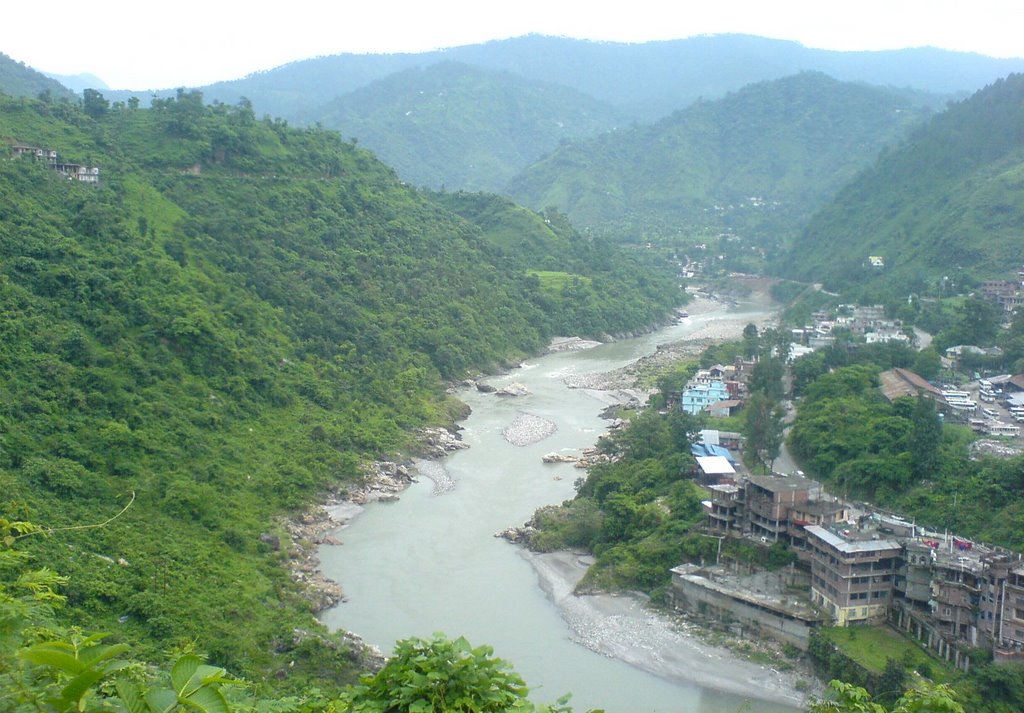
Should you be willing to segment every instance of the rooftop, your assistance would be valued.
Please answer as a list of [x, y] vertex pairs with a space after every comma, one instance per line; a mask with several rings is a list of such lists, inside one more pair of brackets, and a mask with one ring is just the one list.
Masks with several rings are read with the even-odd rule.
[[704, 456], [702, 457], [696, 457], [697, 464], [704, 473], [708, 475], [734, 475], [736, 471], [726, 458], [722, 456]]
[[816, 481], [800, 475], [771, 475], [759, 476], [753, 475], [749, 477], [749, 481], [757, 486], [774, 493], [777, 492], [789, 492], [803, 490], [814, 490], [820, 488], [820, 484]]
[[822, 516], [834, 514], [845, 510], [846, 506], [837, 501], [810, 500], [793, 508], [799, 512], [806, 514]]
[[844, 554], [851, 554], [861, 552], [871, 552], [890, 549], [898, 550], [900, 545], [899, 541], [879, 538], [877, 532], [871, 531], [861, 531], [851, 528], [838, 532], [816, 525], [809, 525], [804, 528], [808, 533], [817, 537]]
[[787, 589], [779, 574], [763, 572], [750, 575], [737, 575], [723, 567], [700, 567], [690, 564], [684, 564], [671, 569], [673, 574], [692, 583], [754, 606], [805, 621], [820, 622], [823, 618], [804, 593], [795, 593]]
[[916, 373], [903, 368], [894, 368], [879, 375], [883, 395], [890, 401], [902, 396], [915, 396], [920, 393], [930, 394], [935, 397], [941, 397], [941, 391], [935, 387]]

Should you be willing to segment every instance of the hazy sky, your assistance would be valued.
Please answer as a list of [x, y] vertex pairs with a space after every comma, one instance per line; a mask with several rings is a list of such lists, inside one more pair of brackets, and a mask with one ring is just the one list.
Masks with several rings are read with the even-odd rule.
[[634, 0], [602, 3], [598, 0], [332, 0], [237, 1], [233, 0], [12, 0], [5, 3], [0, 26], [0, 51], [39, 70], [64, 74], [93, 73], [115, 88], [147, 89], [204, 84], [242, 76], [299, 59], [341, 53], [421, 51], [536, 33], [599, 40], [634, 42], [682, 38], [700, 34], [743, 33], [798, 41], [807, 46], [843, 50], [868, 50], [931, 46], [1003, 57], [1024, 57], [1024, 0], [689, 0]]

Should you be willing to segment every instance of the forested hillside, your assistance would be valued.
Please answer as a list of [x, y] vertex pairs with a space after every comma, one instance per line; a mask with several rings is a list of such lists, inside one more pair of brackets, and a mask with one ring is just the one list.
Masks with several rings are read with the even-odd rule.
[[[1016, 74], [999, 81], [936, 116], [897, 149], [887, 153], [836, 196], [836, 200], [820, 211], [795, 242], [791, 253], [779, 263], [779, 271], [791, 277], [824, 282], [839, 289], [874, 282], [873, 289], [892, 290], [905, 294], [933, 288], [946, 276], [960, 283], [988, 277], [1007, 276], [1021, 264], [1021, 227], [1024, 223], [1024, 75]], [[867, 256], [883, 257], [884, 269], [868, 267]]]
[[[282, 565], [290, 545], [273, 517], [306, 505], [324, 490], [360, 481], [363, 462], [414, 447], [410, 433], [417, 426], [450, 424], [457, 407], [444, 396], [444, 380], [494, 366], [542, 347], [558, 328], [592, 334], [642, 326], [661, 317], [683, 298], [676, 279], [638, 253], [624, 254], [582, 238], [557, 219], [518, 249], [516, 223], [533, 220], [510, 203], [493, 204], [484, 230], [432, 198], [408, 187], [366, 151], [324, 130], [296, 130], [277, 120], [257, 120], [249, 104], [204, 106], [201, 94], [183, 91], [146, 109], [89, 96], [82, 108], [68, 103], [0, 97], [0, 285], [4, 314], [0, 352], [0, 475], [8, 518], [32, 521], [55, 532], [22, 541], [39, 565], [69, 576], [64, 620], [136, 645], [137, 655], [156, 660], [191, 641], [215, 663], [259, 681], [281, 676], [286, 687], [352, 675], [347, 656], [292, 632], [318, 627]], [[572, 290], [546, 290], [538, 270], [570, 269], [579, 282], [614, 285], [616, 292], [601, 292], [584, 328], [566, 317], [565, 307], [579, 302]], [[13, 155], [2, 142], [56, 149], [63, 161], [101, 167], [99, 186], [66, 179], [48, 163]], [[280, 551], [261, 539], [262, 532], [284, 537]], [[500, 248], [491, 238], [497, 230], [506, 236]], [[619, 302], [645, 309], [613, 310]]]
[[354, 137], [399, 172], [402, 178], [414, 184], [436, 188], [446, 185], [469, 190], [501, 190], [511, 177], [563, 141], [591, 136], [612, 127], [621, 116], [611, 107], [567, 87], [522, 78], [508, 73], [474, 68], [464, 64], [447, 62], [421, 69], [417, 68], [397, 73], [341, 97], [310, 114], [310, 120]]
[[12, 96], [35, 97], [45, 92], [56, 98], [73, 98], [73, 92], [63, 85], [30, 67], [11, 58], [0, 52], [0, 92]]
[[620, 234], [635, 240], [662, 239], [729, 230], [763, 248], [773, 249], [780, 240], [802, 228], [803, 222], [885, 146], [925, 116], [925, 111], [903, 96], [887, 90], [838, 81], [817, 73], [805, 73], [783, 79], [752, 85], [717, 101], [700, 102], [651, 126], [607, 133], [595, 139], [562, 147], [535, 164], [511, 182], [507, 192], [517, 200], [533, 207], [554, 206], [566, 212], [575, 224], [604, 233]]

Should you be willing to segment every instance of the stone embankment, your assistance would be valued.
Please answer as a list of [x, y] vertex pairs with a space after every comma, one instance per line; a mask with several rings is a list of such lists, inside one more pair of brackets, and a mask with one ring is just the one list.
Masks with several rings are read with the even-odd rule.
[[[362, 506], [369, 502], [392, 500], [415, 480], [414, 468], [409, 464], [389, 461], [379, 461], [368, 465], [361, 482], [346, 489], [329, 493], [324, 501], [297, 516], [281, 521], [281, 529], [286, 533], [288, 542], [283, 544], [281, 536], [265, 532], [259, 539], [275, 551], [286, 547], [287, 567], [293, 580], [299, 583], [304, 595], [314, 612], [322, 611], [344, 600], [343, 590], [339, 585], [321, 574], [318, 547], [323, 544], [341, 544], [334, 533], [362, 510]], [[418, 435], [417, 450], [428, 458], [440, 458], [451, 452], [468, 447], [457, 435], [443, 428], [421, 429]]]

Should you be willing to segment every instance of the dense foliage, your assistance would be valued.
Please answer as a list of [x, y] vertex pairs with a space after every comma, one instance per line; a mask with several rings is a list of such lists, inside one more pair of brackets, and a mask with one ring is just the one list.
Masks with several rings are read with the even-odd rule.
[[925, 112], [907, 98], [888, 90], [838, 81], [821, 74], [808, 72], [782, 79], [750, 85], [717, 101], [699, 102], [655, 124], [607, 133], [593, 140], [564, 146], [517, 177], [509, 186], [509, 194], [527, 206], [558, 206], [577, 224], [605, 232], [624, 234], [635, 240], [689, 237], [710, 228], [710, 232], [732, 231], [750, 247], [776, 249], [780, 242], [803, 227], [804, 221], [886, 145], [923, 118]]
[[[1020, 263], [1019, 230], [1024, 217], [1024, 181], [1024, 74], [1012, 74], [935, 116], [927, 125], [914, 132], [902, 146], [882, 156], [875, 165], [864, 171], [812, 220], [777, 267], [783, 274], [845, 289], [872, 282], [903, 294], [941, 291], [949, 280], [968, 285], [979, 279], [1006, 275]], [[868, 266], [867, 256], [882, 256], [885, 264], [883, 269]]]
[[[448, 424], [459, 407], [444, 396], [444, 380], [503, 363], [543, 346], [558, 328], [579, 327], [559, 312], [571, 299], [551, 299], [528, 269], [533, 259], [517, 253], [513, 233], [502, 250], [489, 243], [484, 230], [402, 183], [367, 152], [324, 130], [293, 130], [280, 120], [257, 120], [248, 104], [205, 106], [199, 93], [182, 91], [145, 109], [92, 96], [88, 105], [0, 97], [0, 137], [60, 151], [62, 160], [102, 167], [99, 187], [67, 180], [43, 162], [0, 156], [0, 295], [4, 312], [0, 353], [0, 476], [8, 514], [66, 529], [60, 538], [34, 538], [28, 545], [39, 561], [70, 576], [64, 617], [90, 629], [111, 632], [111, 644], [131, 643], [143, 658], [160, 659], [170, 647], [191, 641], [216, 664], [258, 682], [280, 675], [286, 687], [350, 674], [357, 655], [346, 644], [300, 633], [317, 627], [297, 586], [282, 567], [290, 546], [273, 517], [310, 503], [321, 491], [359, 484], [365, 461], [410, 448], [416, 427]], [[571, 236], [566, 226], [559, 254], [571, 269], [598, 286], [607, 278], [617, 291], [602, 293], [582, 332], [593, 334], [641, 326], [658, 317], [658, 307], [616, 313], [611, 305], [644, 303], [652, 286], [670, 285], [664, 272], [641, 273], [636, 263]], [[678, 285], [660, 296], [665, 311], [682, 297]], [[78, 528], [116, 515], [106, 528]], [[503, 222], [495, 213], [487, 232]], [[506, 205], [513, 223], [519, 209]]]
[[402, 178], [417, 185], [439, 188], [445, 186], [468, 190], [500, 190], [517, 173], [564, 141], [591, 136], [613, 127], [619, 120], [619, 115], [613, 108], [573, 89], [453, 62], [399, 72], [338, 98], [310, 114], [309, 119], [353, 136], [396, 169]]

